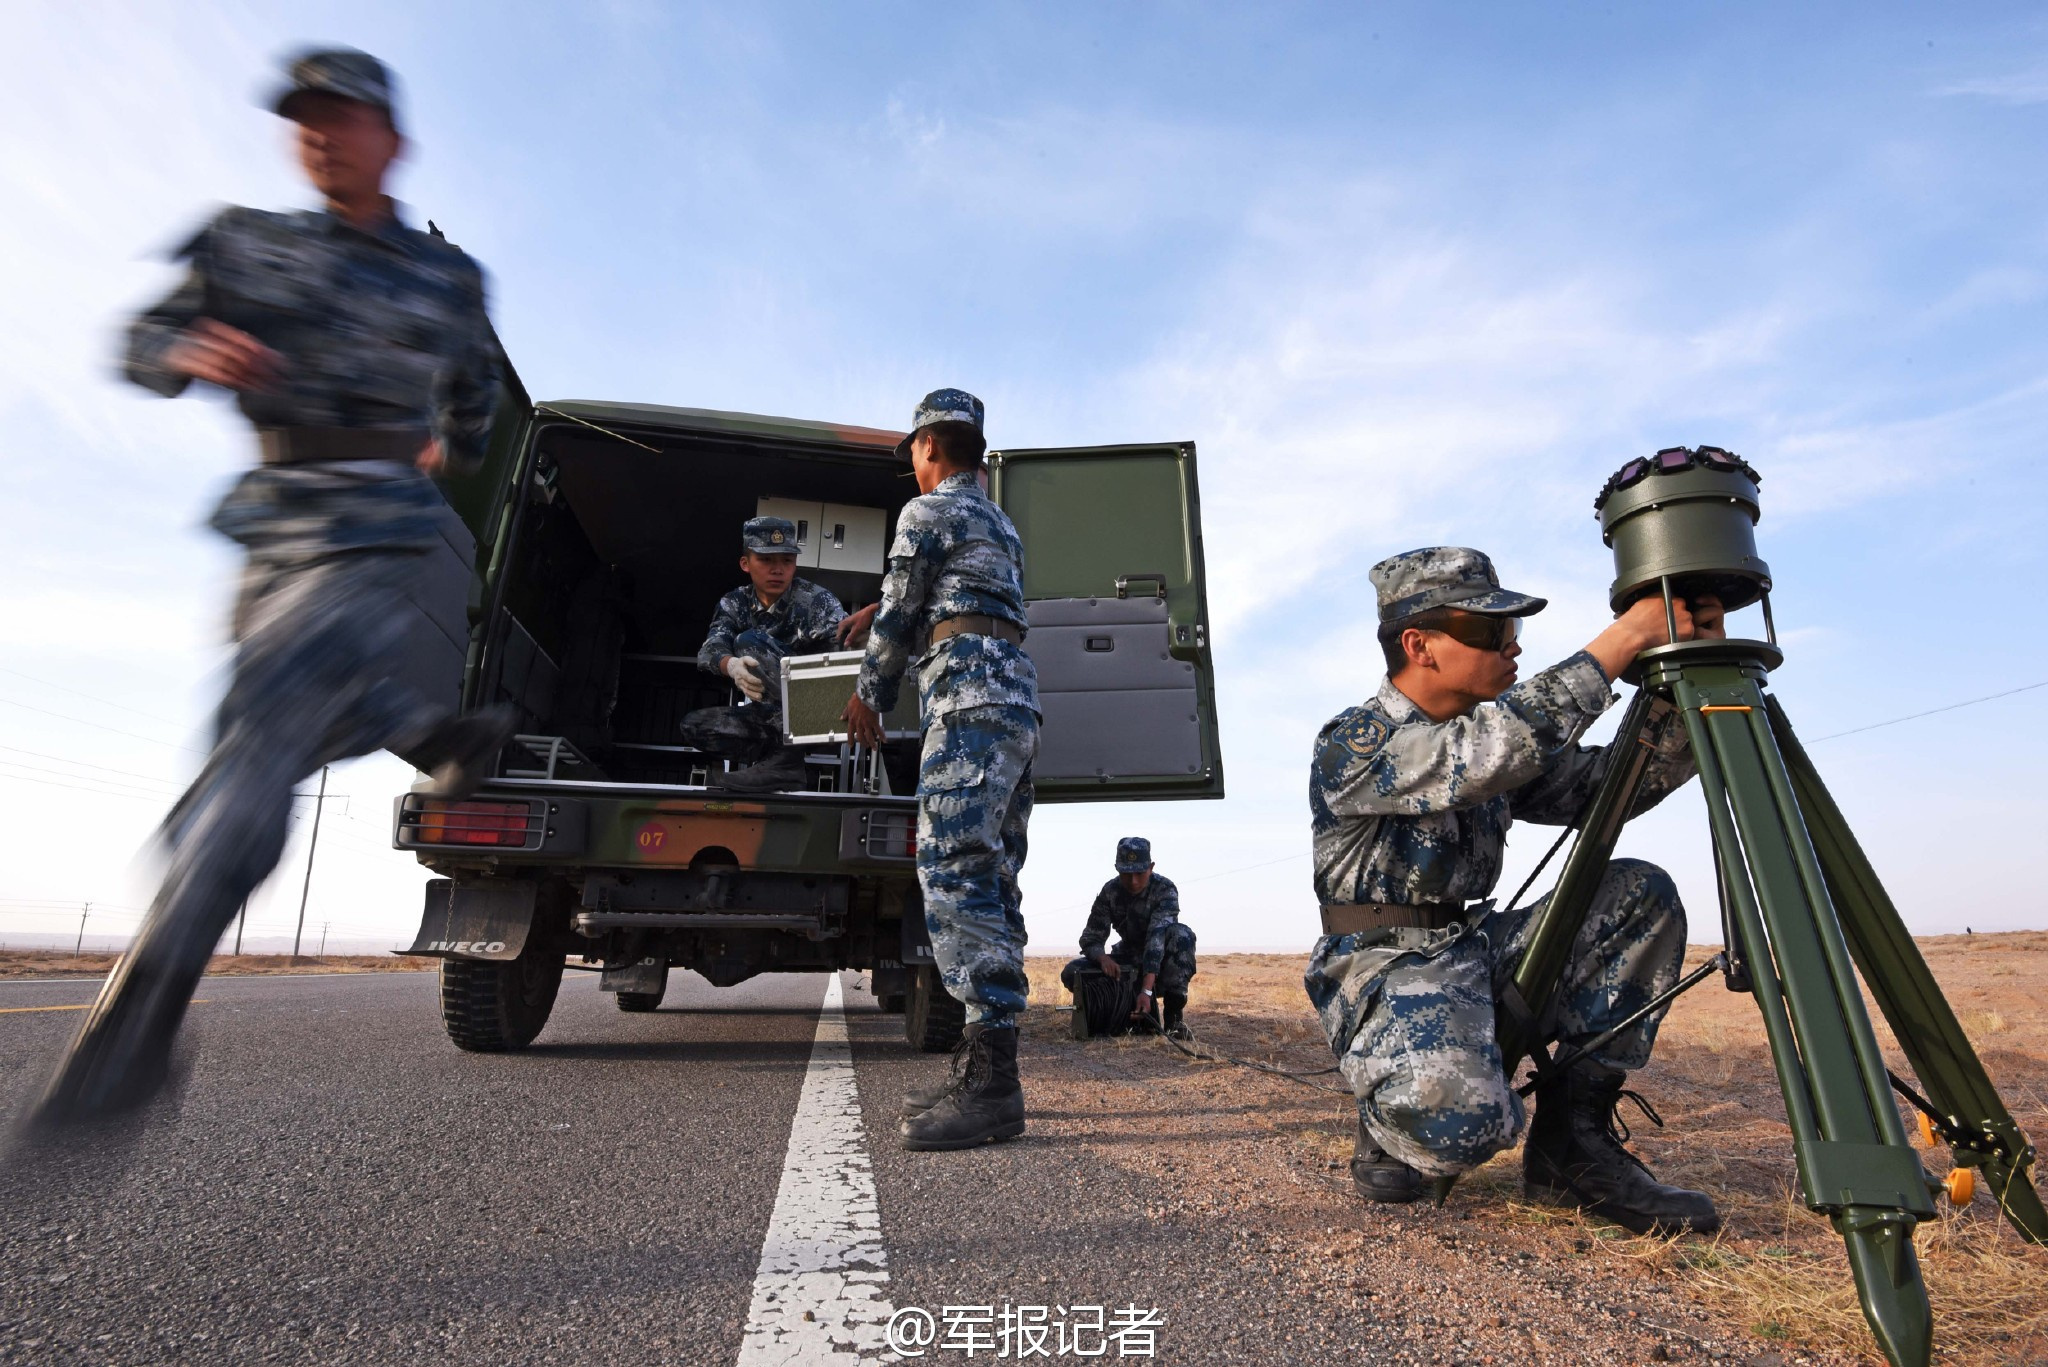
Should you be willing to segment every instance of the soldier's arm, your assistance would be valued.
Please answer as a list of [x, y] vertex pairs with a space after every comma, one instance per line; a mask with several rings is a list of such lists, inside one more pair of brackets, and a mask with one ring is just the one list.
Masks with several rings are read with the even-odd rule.
[[810, 654], [831, 651], [837, 643], [838, 628], [846, 613], [835, 594], [812, 584], [806, 607], [805, 619], [791, 654]]
[[498, 364], [499, 346], [488, 318], [485, 287], [480, 267], [464, 257], [463, 303], [455, 325], [457, 330], [448, 367], [437, 375], [434, 386], [435, 426], [450, 474], [471, 473], [482, 465], [487, 449], [491, 425], [501, 389]]
[[[1510, 809], [1513, 819], [1541, 824], [1564, 825], [1576, 820], [1599, 786], [1616, 752], [1613, 746], [1575, 747], [1535, 780], [1510, 794]], [[1691, 777], [1694, 769], [1686, 733], [1674, 717], [1657, 744], [1630, 814], [1631, 818], [1650, 809]]]
[[1155, 899], [1150, 913], [1141, 966], [1148, 986], [1163, 962], [1165, 939], [1170, 929], [1178, 920], [1178, 908], [1177, 889], [1168, 884]]
[[914, 656], [923, 608], [939, 568], [943, 565], [946, 548], [940, 533], [928, 515], [913, 502], [902, 513], [882, 587], [881, 601], [871, 628], [854, 696], [878, 713], [887, 714], [896, 704], [902, 678]]
[[700, 669], [713, 674], [722, 674], [723, 661], [731, 655], [733, 640], [741, 628], [731, 593], [719, 599], [706, 639], [697, 655], [697, 663]]
[[1469, 714], [1443, 722], [1420, 721], [1394, 726], [1370, 711], [1363, 711], [1330, 729], [1322, 739], [1314, 765], [1315, 779], [1333, 816], [1415, 815], [1476, 805], [1534, 781], [1573, 750], [1576, 739], [1612, 702], [1606, 676], [1591, 655], [1582, 652], [1521, 682]]
[[167, 355], [206, 312], [210, 296], [208, 268], [209, 248], [218, 217], [176, 250], [172, 259], [185, 261], [185, 273], [175, 288], [162, 300], [139, 313], [127, 329], [121, 369], [126, 380], [166, 397], [174, 397], [183, 392], [193, 378], [187, 371], [166, 365]]

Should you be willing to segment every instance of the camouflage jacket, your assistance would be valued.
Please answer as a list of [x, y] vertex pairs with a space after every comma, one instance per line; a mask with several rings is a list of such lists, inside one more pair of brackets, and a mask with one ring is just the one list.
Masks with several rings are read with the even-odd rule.
[[1179, 917], [1177, 888], [1170, 880], [1154, 873], [1145, 891], [1134, 896], [1124, 892], [1120, 879], [1110, 879], [1098, 893], [1080, 938], [1080, 953], [1089, 959], [1103, 952], [1112, 929], [1119, 939], [1117, 959], [1129, 963], [1134, 955], [1142, 974], [1157, 974], [1163, 958], [1165, 937]]
[[[1604, 673], [1590, 654], [1582, 652], [1511, 687], [1498, 699], [1450, 721], [1434, 723], [1388, 679], [1369, 703], [1343, 711], [1319, 733], [1310, 776], [1315, 891], [1321, 903], [1461, 903], [1489, 897], [1500, 873], [1508, 828], [1514, 819], [1561, 825], [1573, 819], [1598, 785], [1608, 750], [1574, 743], [1615, 699]], [[1647, 772], [1633, 815], [1647, 809], [1692, 776], [1693, 765], [1682, 727], [1668, 727]]]
[[1038, 711], [1036, 672], [1022, 648], [996, 637], [962, 634], [928, 648], [929, 631], [936, 623], [958, 615], [986, 615], [1027, 627], [1021, 583], [1022, 547], [1011, 521], [983, 492], [973, 472], [949, 476], [934, 491], [911, 500], [901, 512], [884, 579], [879, 613], [873, 624], [857, 686], [857, 696], [885, 715], [896, 703], [902, 676], [914, 661], [919, 665], [922, 713], [928, 717], [979, 706], [1014, 705]]
[[723, 595], [716, 608], [707, 637], [696, 658], [699, 668], [718, 674], [721, 659], [734, 653], [733, 642], [738, 635], [749, 630], [761, 631], [781, 644], [787, 654], [797, 655], [827, 652], [836, 647], [836, 629], [846, 613], [836, 596], [818, 585], [800, 578], [792, 580], [789, 588], [772, 606], [763, 606], [751, 584], [743, 585]]
[[483, 457], [499, 387], [496, 343], [486, 315], [484, 284], [479, 266], [458, 248], [393, 219], [374, 232], [359, 231], [327, 211], [275, 212], [229, 206], [178, 251], [188, 265], [186, 277], [168, 297], [139, 315], [128, 331], [123, 370], [129, 380], [168, 397], [182, 393], [190, 378], [163, 366], [166, 350], [200, 317], [210, 318], [250, 334], [282, 356], [282, 372], [274, 389], [237, 394], [240, 410], [258, 427], [333, 427], [430, 430], [442, 440], [451, 473], [473, 470]]

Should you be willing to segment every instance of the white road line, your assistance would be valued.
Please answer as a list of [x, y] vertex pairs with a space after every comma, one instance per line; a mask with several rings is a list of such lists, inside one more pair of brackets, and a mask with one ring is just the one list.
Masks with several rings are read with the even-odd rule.
[[737, 1367], [841, 1367], [848, 1363], [898, 1360], [886, 1348], [885, 1329], [895, 1310], [887, 1295], [887, 1271], [876, 1197], [843, 1012], [843, 992], [839, 975], [829, 975], [812, 1053], [793, 1123], [776, 1200], [763, 1247]]

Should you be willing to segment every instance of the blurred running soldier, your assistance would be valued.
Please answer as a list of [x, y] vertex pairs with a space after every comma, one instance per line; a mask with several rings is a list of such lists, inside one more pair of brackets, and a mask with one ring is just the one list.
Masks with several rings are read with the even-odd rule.
[[1017, 1069], [1017, 1020], [1029, 993], [1022, 958], [1026, 937], [1017, 879], [1026, 851], [1039, 723], [1035, 668], [1021, 647], [1027, 625], [1022, 592], [1021, 543], [1008, 517], [988, 498], [980, 483], [986, 448], [981, 400], [960, 390], [942, 388], [924, 397], [902, 446], [922, 493], [901, 511], [879, 605], [868, 628], [865, 609], [851, 630], [868, 629], [865, 661], [843, 717], [854, 740], [877, 747], [883, 740], [880, 718], [895, 706], [903, 674], [916, 663], [924, 731], [918, 787], [918, 871], [935, 959], [948, 992], [967, 1006], [968, 1026], [947, 1080], [905, 1097], [902, 1144], [912, 1150], [962, 1148], [1023, 1134], [1026, 1114]]
[[30, 1121], [42, 1127], [117, 1115], [147, 1102], [168, 1076], [171, 1045], [192, 991], [229, 919], [282, 855], [295, 783], [327, 763], [387, 748], [434, 772], [430, 792], [461, 796], [481, 782], [513, 727], [509, 712], [461, 718], [398, 681], [412, 587], [451, 514], [430, 475], [469, 473], [482, 463], [499, 384], [480, 268], [458, 248], [404, 224], [383, 183], [403, 147], [387, 68], [361, 51], [312, 50], [293, 60], [270, 108], [297, 125], [297, 156], [323, 207], [294, 213], [227, 207], [181, 249], [186, 278], [128, 330], [125, 377], [168, 398], [197, 380], [231, 392], [256, 431], [261, 464], [241, 477], [211, 518], [213, 527], [248, 550], [233, 622], [236, 656], [210, 759], [163, 824], [169, 869], [135, 943], [119, 963]]
[[711, 753], [749, 761], [749, 767], [715, 776], [710, 786], [741, 792], [781, 792], [803, 787], [804, 748], [783, 744], [779, 677], [782, 657], [832, 651], [845, 612], [837, 597], [823, 587], [796, 577], [797, 528], [787, 519], [762, 515], [744, 523], [741, 568], [750, 581], [721, 597], [696, 663], [707, 672], [729, 677], [747, 700], [737, 706], [696, 709], [682, 720], [683, 742]]
[[[1310, 775], [1316, 880], [1324, 922], [1304, 982], [1360, 1109], [1353, 1182], [1367, 1200], [1403, 1203], [1422, 1195], [1421, 1176], [1461, 1175], [1518, 1141], [1525, 1111], [1504, 1071], [1495, 1036], [1495, 995], [1519, 958], [1536, 909], [1499, 909], [1491, 902], [1511, 821], [1568, 824], [1596, 790], [1607, 752], [1575, 743], [1615, 698], [1609, 685], [1638, 653], [1667, 639], [1661, 598], [1636, 603], [1576, 655], [1517, 684], [1518, 620], [1545, 607], [1545, 600], [1501, 589], [1489, 558], [1468, 548], [1436, 547], [1395, 555], [1372, 568], [1387, 677], [1371, 700], [1338, 715], [1320, 733]], [[1525, 1193], [1535, 1202], [1583, 1209], [1638, 1231], [1713, 1231], [1719, 1218], [1706, 1195], [1658, 1183], [1626, 1148], [1615, 1112], [1627, 1073], [1647, 1063], [1663, 1012], [1658, 1011], [1538, 1090], [1524, 1154]], [[1574, 950], [1548, 1037], [1568, 1047], [1602, 1033], [1676, 983], [1686, 940], [1685, 910], [1667, 873], [1640, 860], [1611, 861]], [[1670, 727], [1649, 764], [1636, 814], [1678, 787], [1694, 772], [1683, 729]], [[1705, 597], [1676, 611], [1679, 639], [1721, 637], [1721, 604]]]
[[[1060, 981], [1072, 993], [1082, 975], [1094, 970], [1117, 982], [1126, 969], [1142, 974], [1132, 1019], [1150, 1017], [1156, 995], [1163, 1008], [1162, 1030], [1177, 1038], [1187, 1034], [1181, 1022], [1191, 979], [1196, 974], [1195, 933], [1180, 921], [1177, 887], [1155, 871], [1148, 839], [1128, 836], [1117, 842], [1114, 877], [1100, 889], [1080, 938], [1080, 956], [1063, 967]], [[1112, 929], [1119, 938], [1113, 951], [1104, 951]]]

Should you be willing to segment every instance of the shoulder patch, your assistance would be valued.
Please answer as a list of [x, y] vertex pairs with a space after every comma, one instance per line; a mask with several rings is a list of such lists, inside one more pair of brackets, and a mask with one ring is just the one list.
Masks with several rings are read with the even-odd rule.
[[1367, 711], [1346, 722], [1335, 731], [1332, 738], [1358, 758], [1369, 758], [1378, 753], [1384, 746], [1393, 729], [1392, 723]]

